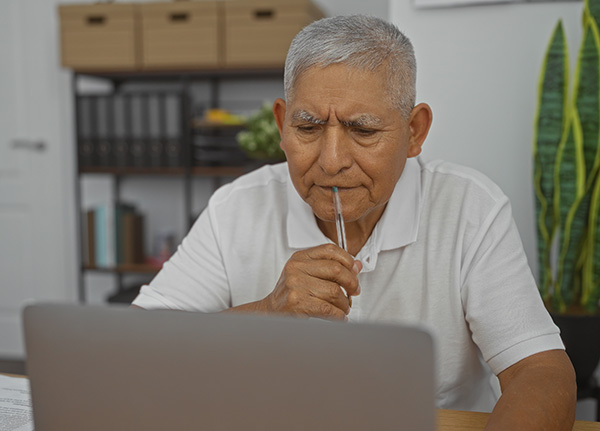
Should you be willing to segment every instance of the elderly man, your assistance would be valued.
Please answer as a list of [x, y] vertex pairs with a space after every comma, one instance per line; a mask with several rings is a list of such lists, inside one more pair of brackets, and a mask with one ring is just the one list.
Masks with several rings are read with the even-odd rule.
[[[438, 353], [437, 406], [446, 408], [493, 411], [487, 428], [507, 430], [569, 430], [574, 420], [575, 393], [574, 374], [556, 328], [541, 302], [514, 223], [508, 199], [488, 178], [473, 170], [440, 161], [426, 163], [418, 158], [433, 119], [429, 105], [415, 103], [415, 60], [411, 42], [394, 26], [376, 18], [353, 16], [328, 18], [309, 25], [292, 41], [285, 67], [285, 100], [276, 100], [273, 109], [288, 163], [265, 167], [240, 178], [216, 192], [174, 256], [148, 286], [144, 286], [133, 304], [143, 308], [166, 308], [190, 311], [280, 313], [296, 316], [357, 321], [417, 322], [430, 328], [436, 340]], [[332, 187], [338, 187], [347, 236], [348, 251], [338, 248]], [[502, 394], [499, 399], [494, 374], [498, 376]]]

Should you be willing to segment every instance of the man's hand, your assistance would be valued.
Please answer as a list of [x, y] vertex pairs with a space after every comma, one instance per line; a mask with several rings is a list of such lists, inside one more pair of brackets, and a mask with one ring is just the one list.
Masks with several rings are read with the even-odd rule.
[[345, 320], [350, 310], [349, 300], [340, 287], [344, 289], [349, 296], [358, 295], [360, 291], [357, 275], [362, 270], [362, 262], [354, 260], [352, 256], [341, 248], [332, 244], [326, 244], [294, 253], [285, 266], [274, 290], [262, 300], [230, 308], [223, 312], [244, 312], [270, 314], [277, 313], [306, 317], [313, 317]]
[[521, 431], [532, 430], [551, 430], [555, 431], [572, 429], [575, 417], [576, 393], [575, 373], [568, 357], [563, 350], [552, 350], [533, 355], [513, 365], [498, 375], [502, 389], [502, 395], [490, 417], [486, 430], [517, 430]]
[[288, 260], [273, 292], [261, 302], [267, 312], [289, 314], [297, 316], [315, 317], [333, 319], [345, 319], [350, 310], [349, 301], [340, 286], [346, 291], [349, 296], [358, 295], [360, 291], [357, 275], [363, 267], [360, 261], [355, 261], [350, 254], [334, 244], [328, 244], [297, 252]]

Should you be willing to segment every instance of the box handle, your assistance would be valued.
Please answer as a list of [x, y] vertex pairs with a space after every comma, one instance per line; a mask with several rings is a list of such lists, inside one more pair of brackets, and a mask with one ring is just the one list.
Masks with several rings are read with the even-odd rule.
[[89, 15], [91, 16], [87, 16], [87, 23], [90, 25], [101, 25], [105, 24], [106, 18], [105, 16], [99, 15]]
[[276, 12], [272, 9], [258, 9], [254, 11], [255, 18], [260, 19], [270, 19], [274, 18]]
[[184, 12], [185, 13], [171, 13], [169, 18], [170, 18], [171, 21], [176, 22], [184, 22], [188, 21], [189, 17], [189, 14]]

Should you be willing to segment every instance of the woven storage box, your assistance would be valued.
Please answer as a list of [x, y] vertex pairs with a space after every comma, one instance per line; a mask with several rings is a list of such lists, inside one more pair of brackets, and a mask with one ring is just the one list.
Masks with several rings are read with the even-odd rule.
[[178, 2], [140, 3], [142, 26], [142, 63], [144, 69], [173, 68], [185, 69], [203, 67], [213, 67], [219, 65], [219, 52], [218, 7], [216, 1], [184, 1]]
[[315, 20], [325, 16], [310, 0], [233, 0], [224, 2], [225, 20], [225, 45], [225, 67], [281, 67], [284, 63], [290, 43], [296, 34], [305, 26]]
[[131, 70], [139, 67], [139, 58], [137, 50], [137, 6], [132, 4], [120, 3], [116, 4], [59, 5], [61, 37], [61, 49], [62, 65], [77, 70]]

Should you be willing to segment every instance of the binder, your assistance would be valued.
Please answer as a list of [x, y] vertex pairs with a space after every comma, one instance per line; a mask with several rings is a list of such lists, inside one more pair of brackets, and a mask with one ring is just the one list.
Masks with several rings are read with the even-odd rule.
[[92, 135], [92, 117], [91, 98], [86, 96], [78, 96], [76, 105], [77, 107], [76, 116], [78, 124], [77, 133], [78, 162], [80, 169], [83, 169], [95, 166], [95, 147]]
[[113, 159], [115, 167], [127, 167], [129, 164], [129, 140], [131, 116], [130, 108], [129, 97], [119, 94], [112, 97], [112, 115], [114, 127], [113, 134], [114, 143], [113, 150]]
[[95, 96], [93, 99], [95, 106], [95, 132], [97, 165], [101, 167], [110, 167], [114, 166], [113, 159], [113, 141], [111, 133], [114, 128], [112, 117], [113, 114], [111, 109], [109, 96]]
[[184, 166], [184, 157], [183, 150], [184, 146], [183, 139], [181, 135], [183, 110], [184, 94], [170, 94], [165, 96], [163, 101], [164, 105], [164, 120], [162, 132], [164, 137], [165, 153], [165, 165], [168, 167], [179, 167]]
[[148, 166], [147, 159], [147, 148], [144, 129], [144, 108], [145, 96], [142, 94], [130, 94], [131, 108], [131, 130], [130, 149], [129, 153], [130, 159], [130, 166], [133, 167], [143, 168]]

